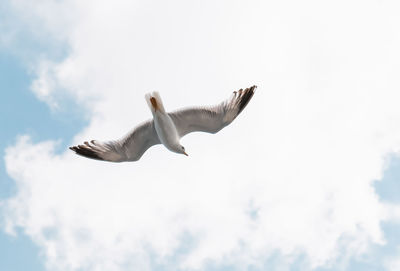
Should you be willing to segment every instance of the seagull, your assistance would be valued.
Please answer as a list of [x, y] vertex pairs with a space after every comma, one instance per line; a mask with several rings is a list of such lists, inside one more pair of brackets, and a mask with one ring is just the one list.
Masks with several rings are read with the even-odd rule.
[[139, 125], [121, 139], [103, 142], [95, 140], [92, 140], [81, 145], [70, 147], [76, 154], [93, 159], [114, 162], [138, 161], [147, 149], [154, 145], [162, 144], [170, 151], [188, 156], [184, 148], [180, 143], [180, 139], [187, 134], [198, 131], [215, 134], [228, 125], [241, 113], [253, 96], [256, 86], [236, 91], [235, 90], [230, 98], [214, 106], [190, 107], [167, 113], [158, 92], [149, 93], [144, 96], [153, 116], [153, 119], [148, 120]]

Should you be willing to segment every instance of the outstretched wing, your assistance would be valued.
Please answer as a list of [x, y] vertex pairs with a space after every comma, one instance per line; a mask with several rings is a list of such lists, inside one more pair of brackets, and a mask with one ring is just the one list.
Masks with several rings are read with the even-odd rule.
[[80, 155], [85, 157], [94, 159], [114, 162], [133, 161], [139, 160], [145, 151], [152, 146], [160, 143], [158, 136], [155, 130], [153, 120], [149, 120], [139, 125], [124, 137], [118, 140], [102, 142], [95, 140], [88, 142], [84, 142], [84, 144], [70, 147], [71, 150]]
[[169, 115], [172, 119], [178, 131], [179, 136], [182, 137], [187, 134], [193, 132], [198, 131], [210, 133], [216, 133], [229, 124], [238, 116], [248, 103], [254, 94], [256, 86], [253, 86], [244, 90], [234, 91], [232, 97], [215, 106], [195, 107], [183, 109], [169, 113]]

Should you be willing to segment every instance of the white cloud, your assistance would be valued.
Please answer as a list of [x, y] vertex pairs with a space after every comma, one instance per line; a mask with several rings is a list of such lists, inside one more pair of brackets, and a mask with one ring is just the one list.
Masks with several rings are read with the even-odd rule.
[[[395, 256], [396, 257], [388, 257], [385, 263], [384, 262], [386, 270], [390, 271], [394, 271], [399, 270], [400, 266], [400, 256], [398, 250]], [[396, 249], [399, 250], [399, 248]]]
[[191, 269], [202, 268], [208, 262], [232, 264], [245, 269], [249, 264], [260, 265], [277, 249], [289, 260], [300, 254], [306, 255], [310, 268], [329, 264], [342, 254], [358, 255], [367, 251], [371, 243], [384, 244], [380, 223], [387, 218], [386, 206], [380, 203], [371, 184], [381, 177], [386, 154], [400, 150], [400, 128], [399, 89], [400, 37], [396, 28], [400, 20], [395, 11], [396, 1], [340, 1], [332, 3], [316, 1], [288, 1], [268, 3], [264, 1], [158, 1], [146, 2], [116, 1], [43, 1], [27, 10], [22, 8], [28, 1], [13, 1], [24, 19], [70, 45], [70, 54], [61, 62], [42, 60], [36, 70], [39, 78], [32, 84], [36, 94], [45, 93], [46, 101], [55, 101], [61, 88], [87, 109], [92, 121], [74, 138], [73, 143], [88, 139], [107, 139], [121, 136], [133, 125], [151, 116], [143, 98], [145, 91], [159, 90], [168, 109], [193, 104], [215, 103], [230, 95], [230, 91], [256, 84], [260, 87], [252, 101], [236, 122], [216, 135], [192, 134], [182, 140], [191, 157], [177, 156], [160, 146], [150, 149], [138, 163], [112, 164], [86, 160], [66, 151], [60, 154], [54, 152], [54, 141], [35, 143], [23, 136], [6, 153], [7, 171], [17, 184], [18, 194], [6, 203], [7, 219], [10, 227], [20, 226], [42, 247], [51, 270], [121, 270], [134, 267], [138, 270], [151, 269], [154, 264]]

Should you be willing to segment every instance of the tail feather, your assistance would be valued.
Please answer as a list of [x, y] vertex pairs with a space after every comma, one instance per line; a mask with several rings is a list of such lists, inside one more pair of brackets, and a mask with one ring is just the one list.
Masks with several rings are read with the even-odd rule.
[[147, 102], [150, 109], [151, 109], [152, 113], [154, 113], [157, 111], [164, 112], [165, 114], [165, 109], [162, 102], [161, 98], [158, 92], [153, 92], [145, 95], [145, 98]]
[[152, 97], [151, 96], [150, 101], [152, 105], [152, 106], [155, 110], [156, 111], [159, 109], [158, 106], [156, 98]]

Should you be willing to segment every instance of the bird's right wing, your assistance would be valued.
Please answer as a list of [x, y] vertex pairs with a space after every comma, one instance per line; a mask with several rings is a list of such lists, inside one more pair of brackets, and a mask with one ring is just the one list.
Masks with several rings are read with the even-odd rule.
[[244, 90], [234, 91], [232, 97], [217, 105], [213, 106], [195, 107], [178, 110], [168, 114], [172, 119], [178, 131], [179, 136], [182, 137], [187, 134], [193, 132], [198, 131], [210, 133], [216, 133], [228, 125], [238, 116], [248, 103], [254, 94], [256, 86], [253, 86]]
[[89, 158], [100, 160], [115, 162], [131, 161], [135, 161], [139, 160], [145, 151], [152, 146], [161, 143], [155, 130], [153, 120], [149, 120], [139, 125], [124, 137], [118, 140], [102, 142], [95, 140], [88, 142], [84, 142], [84, 144], [71, 147], [69, 148], [77, 154]]

